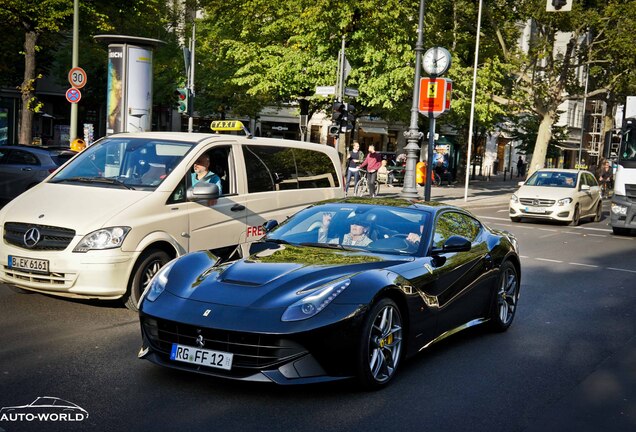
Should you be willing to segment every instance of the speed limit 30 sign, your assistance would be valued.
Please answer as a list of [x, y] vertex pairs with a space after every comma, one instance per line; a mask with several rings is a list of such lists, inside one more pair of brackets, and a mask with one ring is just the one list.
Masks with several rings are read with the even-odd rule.
[[82, 68], [78, 67], [74, 67], [69, 71], [68, 78], [69, 83], [75, 88], [80, 89], [85, 86], [87, 81], [87, 77], [86, 73]]

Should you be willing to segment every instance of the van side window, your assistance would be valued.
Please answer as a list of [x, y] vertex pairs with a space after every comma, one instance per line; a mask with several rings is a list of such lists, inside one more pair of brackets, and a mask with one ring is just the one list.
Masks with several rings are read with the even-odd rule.
[[244, 153], [246, 168], [248, 175], [248, 192], [251, 193], [298, 188], [297, 176], [293, 151], [293, 149], [289, 148], [273, 146], [246, 146], [244, 148]]
[[167, 204], [173, 204], [186, 202], [186, 192], [187, 186], [186, 179], [190, 174], [182, 178], [178, 185], [170, 196], [167, 201]]
[[328, 188], [340, 186], [339, 178], [336, 173], [334, 165], [329, 157], [325, 153], [304, 149], [294, 149], [294, 153], [296, 161], [296, 165], [298, 170], [298, 184], [301, 189], [314, 188]]

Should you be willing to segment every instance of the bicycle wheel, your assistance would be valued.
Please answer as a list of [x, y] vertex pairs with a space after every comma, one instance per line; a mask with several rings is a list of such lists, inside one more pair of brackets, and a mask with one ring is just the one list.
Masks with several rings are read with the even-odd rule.
[[368, 195], [369, 191], [368, 190], [368, 186], [367, 182], [366, 177], [363, 177], [356, 183], [354, 192], [355, 196], [360, 197], [365, 196], [363, 195]]

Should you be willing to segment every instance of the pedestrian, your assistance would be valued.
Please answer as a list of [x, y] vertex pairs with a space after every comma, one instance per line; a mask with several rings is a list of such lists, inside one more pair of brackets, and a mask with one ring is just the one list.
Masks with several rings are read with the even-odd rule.
[[347, 194], [350, 181], [351, 177], [355, 178], [354, 179], [354, 188], [357, 183], [359, 179], [359, 171], [358, 167], [364, 159], [364, 154], [359, 149], [359, 145], [358, 141], [354, 141], [351, 150], [348, 155], [347, 162], [347, 168], [345, 184], [345, 195]]
[[380, 153], [375, 152], [375, 149], [373, 145], [369, 145], [368, 149], [368, 153], [365, 159], [359, 167], [360, 170], [366, 167], [367, 171], [367, 180], [369, 191], [371, 197], [375, 197], [377, 193], [375, 189], [375, 184], [377, 176], [377, 170], [381, 167], [382, 163], [382, 157]]
[[524, 167], [524, 163], [523, 159], [521, 155], [520, 154], [517, 163], [517, 177], [519, 177], [522, 175], [522, 171]]

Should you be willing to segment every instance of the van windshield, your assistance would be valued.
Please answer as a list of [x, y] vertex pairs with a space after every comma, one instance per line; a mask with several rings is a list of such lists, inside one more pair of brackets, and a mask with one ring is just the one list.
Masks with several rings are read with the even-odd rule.
[[81, 153], [68, 165], [54, 176], [50, 181], [55, 184], [60, 182], [90, 184], [101, 187], [114, 187], [139, 190], [155, 190], [177, 165], [184, 156], [196, 143], [178, 142], [139, 138], [108, 138], [89, 147]]

